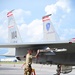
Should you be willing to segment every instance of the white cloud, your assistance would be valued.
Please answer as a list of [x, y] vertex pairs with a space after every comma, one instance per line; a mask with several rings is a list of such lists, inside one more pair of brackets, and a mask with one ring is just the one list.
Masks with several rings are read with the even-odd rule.
[[7, 37], [9, 36], [7, 35], [8, 31], [6, 27], [5, 29], [4, 26], [0, 26], [0, 38], [1, 42], [0, 40], [1, 44], [3, 42], [7, 42], [8, 41]]
[[55, 14], [57, 10], [57, 8], [55, 4], [51, 4], [53, 5], [47, 5], [45, 8], [46, 15], [47, 14]]
[[[62, 31], [62, 35], [60, 37], [61, 41], [62, 40], [70, 39], [75, 37], [75, 29], [73, 28], [69, 28], [71, 29], [65, 29]], [[69, 36], [69, 37], [68, 38], [68, 36]]]
[[[6, 13], [7, 15], [7, 10], [3, 10], [5, 11], [0, 12], [0, 38], [1, 40], [0, 41], [1, 43], [6, 42], [8, 41], [7, 36], [8, 38], [8, 33], [7, 35], [8, 30], [7, 27], [8, 29], [7, 21], [7, 17]], [[6, 39], [7, 39], [7, 40], [6, 41]]]
[[69, 13], [71, 10], [69, 4], [69, 0], [56, 0], [58, 1], [54, 4], [48, 5], [45, 7], [45, 10], [46, 14], [56, 14], [56, 13], [60, 7], [61, 10], [63, 10], [63, 12]]
[[30, 17], [31, 13], [30, 11], [26, 11], [22, 9], [17, 9], [13, 11], [14, 15], [14, 16], [19, 17], [17, 16], [23, 17], [21, 16], [27, 15], [28, 16], [29, 15]]
[[37, 19], [35, 20], [33, 20], [30, 24], [26, 25], [28, 24], [23, 24], [19, 26], [20, 33], [24, 42], [35, 42], [40, 40], [40, 38], [41, 40], [43, 35], [42, 34], [43, 31], [42, 26], [42, 21]]
[[71, 11], [69, 4], [69, 0], [58, 0], [58, 3], [57, 1], [56, 6], [58, 6], [60, 8], [64, 11], [68, 13]]
[[30, 11], [26, 11], [22, 9], [17, 9], [13, 11], [13, 12], [15, 19], [16, 21], [17, 19], [17, 24], [24, 23], [25, 23], [24, 17], [25, 19], [27, 16], [31, 16], [31, 12]]
[[40, 41], [38, 40], [42, 39], [42, 35], [43, 29], [42, 21], [37, 19], [33, 21], [28, 25], [28, 34], [31, 38], [32, 36], [31, 41]]

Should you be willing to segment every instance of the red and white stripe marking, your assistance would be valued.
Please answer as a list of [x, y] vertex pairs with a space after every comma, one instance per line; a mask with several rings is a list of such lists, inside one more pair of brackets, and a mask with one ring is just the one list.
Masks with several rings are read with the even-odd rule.
[[11, 11], [7, 13], [7, 17], [9, 17], [13, 15]]
[[8, 26], [8, 28], [11, 28], [15, 26], [13, 26]]
[[50, 20], [49, 16], [46, 16], [42, 18], [43, 23], [44, 22], [48, 20]]

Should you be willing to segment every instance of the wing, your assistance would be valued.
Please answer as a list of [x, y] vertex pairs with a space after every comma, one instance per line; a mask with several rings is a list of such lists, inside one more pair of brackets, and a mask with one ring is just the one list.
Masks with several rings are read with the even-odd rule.
[[48, 47], [51, 48], [63, 49], [63, 48], [67, 49], [67, 50], [72, 52], [75, 51], [74, 48], [75, 50], [75, 43], [71, 43], [67, 41], [68, 42], [49, 42], [35, 43], [29, 43], [23, 44], [25, 43], [15, 44], [0, 44], [0, 48], [25, 48], [38, 49], [44, 49]]

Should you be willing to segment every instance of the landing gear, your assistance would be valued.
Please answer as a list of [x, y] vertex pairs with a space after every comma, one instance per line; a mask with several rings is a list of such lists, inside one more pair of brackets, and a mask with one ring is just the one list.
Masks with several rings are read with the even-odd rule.
[[60, 75], [61, 71], [61, 65], [57, 65], [57, 71], [56, 69], [57, 73], [55, 74], [53, 75]]

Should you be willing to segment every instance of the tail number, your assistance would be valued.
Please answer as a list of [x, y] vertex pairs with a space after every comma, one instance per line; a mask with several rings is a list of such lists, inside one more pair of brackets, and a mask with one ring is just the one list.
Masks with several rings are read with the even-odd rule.
[[18, 38], [17, 37], [17, 32], [15, 31], [11, 33], [12, 39]]

